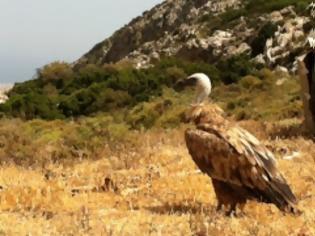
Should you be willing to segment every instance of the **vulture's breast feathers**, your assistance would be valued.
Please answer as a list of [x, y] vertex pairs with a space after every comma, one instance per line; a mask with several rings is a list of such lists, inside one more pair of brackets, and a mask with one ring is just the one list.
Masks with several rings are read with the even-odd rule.
[[220, 107], [215, 104], [211, 103], [202, 103], [200, 104], [192, 104], [190, 110], [187, 111], [185, 115], [186, 117], [186, 121], [189, 122], [193, 122], [195, 125], [202, 124], [221, 125], [225, 123], [226, 121], [225, 117], [224, 112]]

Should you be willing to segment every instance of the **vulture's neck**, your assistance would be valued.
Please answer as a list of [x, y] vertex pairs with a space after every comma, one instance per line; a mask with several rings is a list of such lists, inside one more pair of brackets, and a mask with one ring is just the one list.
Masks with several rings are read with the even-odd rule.
[[188, 113], [188, 120], [192, 122], [197, 126], [203, 124], [207, 124], [213, 126], [219, 127], [222, 126], [227, 125], [228, 121], [224, 118], [224, 113], [222, 109], [216, 105], [212, 103], [204, 103], [202, 104], [192, 105], [190, 110]]

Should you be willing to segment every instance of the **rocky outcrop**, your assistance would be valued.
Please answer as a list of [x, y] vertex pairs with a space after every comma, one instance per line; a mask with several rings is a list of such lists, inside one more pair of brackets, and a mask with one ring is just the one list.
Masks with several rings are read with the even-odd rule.
[[[144, 12], [142, 16], [136, 18], [123, 28], [115, 32], [113, 36], [98, 44], [89, 52], [77, 61], [76, 64], [95, 63], [104, 63], [117, 62], [124, 59], [129, 59], [140, 65], [144, 65], [153, 59], [163, 56], [167, 56], [174, 55], [184, 47], [190, 48], [194, 46], [199, 46], [199, 41], [194, 44], [193, 39], [199, 39], [198, 33], [200, 33], [198, 29], [200, 23], [199, 21], [201, 16], [209, 14], [219, 14], [223, 12], [228, 8], [236, 8], [240, 5], [240, 0], [198, 0], [194, 1], [180, 0], [168, 0], [149, 11]], [[184, 41], [184, 45], [181, 45]]]
[[[278, 26], [278, 30], [276, 32], [273, 37], [267, 40], [265, 49], [264, 58], [269, 66], [282, 65], [293, 65], [295, 61], [288, 61], [287, 59], [295, 52], [299, 50], [302, 52], [305, 46], [305, 42], [306, 36], [303, 30], [303, 26], [310, 20], [308, 17], [298, 16], [293, 13], [293, 9], [289, 8], [292, 15], [292, 18], [286, 20], [286, 22], [282, 26]], [[279, 12], [280, 16], [282, 14]]]
[[245, 53], [251, 55], [252, 49], [251, 43], [258, 33], [261, 26], [270, 21], [279, 28], [272, 37], [266, 41], [265, 50], [259, 55], [255, 56], [254, 60], [271, 66], [280, 65], [291, 69], [294, 63], [295, 58], [301, 54], [305, 39], [305, 34], [302, 27], [309, 21], [308, 17], [298, 15], [293, 7], [287, 7], [281, 10], [263, 14], [253, 17], [240, 16], [226, 21], [221, 19], [223, 14], [243, 8], [244, 1], [240, 0], [167, 0], [133, 20], [127, 25], [118, 31], [111, 37], [98, 44], [74, 64], [78, 66], [91, 63], [103, 64], [108, 63], [114, 63], [125, 60], [132, 63], [138, 68], [142, 68], [148, 66], [155, 61], [167, 56], [174, 56], [192, 60], [202, 60], [210, 63], [220, 58]]

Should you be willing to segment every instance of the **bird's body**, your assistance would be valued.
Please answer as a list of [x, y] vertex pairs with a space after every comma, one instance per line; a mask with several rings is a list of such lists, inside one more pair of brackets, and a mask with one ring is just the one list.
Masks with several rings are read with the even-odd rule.
[[229, 207], [230, 212], [234, 211], [238, 203], [242, 208], [248, 199], [255, 199], [262, 202], [273, 203], [280, 209], [294, 211], [296, 202], [296, 199], [285, 179], [277, 169], [275, 159], [272, 153], [256, 138], [247, 131], [228, 121], [223, 116], [223, 111], [214, 104], [202, 104], [193, 106], [187, 117], [196, 124], [196, 128], [186, 130], [185, 137], [187, 147], [194, 161], [201, 171], [211, 177], [213, 185], [218, 201], [218, 208], [225, 206]]
[[[218, 201], [218, 210], [224, 206], [229, 207], [229, 213], [234, 212], [238, 204], [242, 208], [248, 199], [254, 199], [261, 202], [272, 203], [276, 205], [280, 210], [294, 212], [298, 212], [295, 207], [297, 201], [285, 179], [276, 167], [276, 161], [273, 154], [255, 137], [247, 131], [225, 118], [223, 110], [213, 103], [204, 102], [211, 91], [211, 83], [209, 78], [204, 74], [197, 73], [187, 78], [186, 81], [179, 81], [180, 84], [197, 85], [197, 94], [195, 103], [191, 105], [191, 109], [186, 113], [186, 121], [195, 123], [195, 128], [190, 128], [185, 131], [185, 138], [187, 147], [193, 160], [200, 170], [211, 178]], [[192, 80], [198, 83], [191, 83]]]

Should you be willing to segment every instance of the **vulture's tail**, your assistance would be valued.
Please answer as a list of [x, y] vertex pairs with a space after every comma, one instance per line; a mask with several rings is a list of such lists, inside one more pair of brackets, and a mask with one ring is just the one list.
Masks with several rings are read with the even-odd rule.
[[282, 211], [288, 212], [293, 214], [297, 214], [297, 215], [302, 213], [297, 207], [297, 200], [290, 187], [289, 186], [282, 177], [280, 179], [276, 178], [269, 181], [269, 187], [265, 194], [269, 201], [273, 203]]

